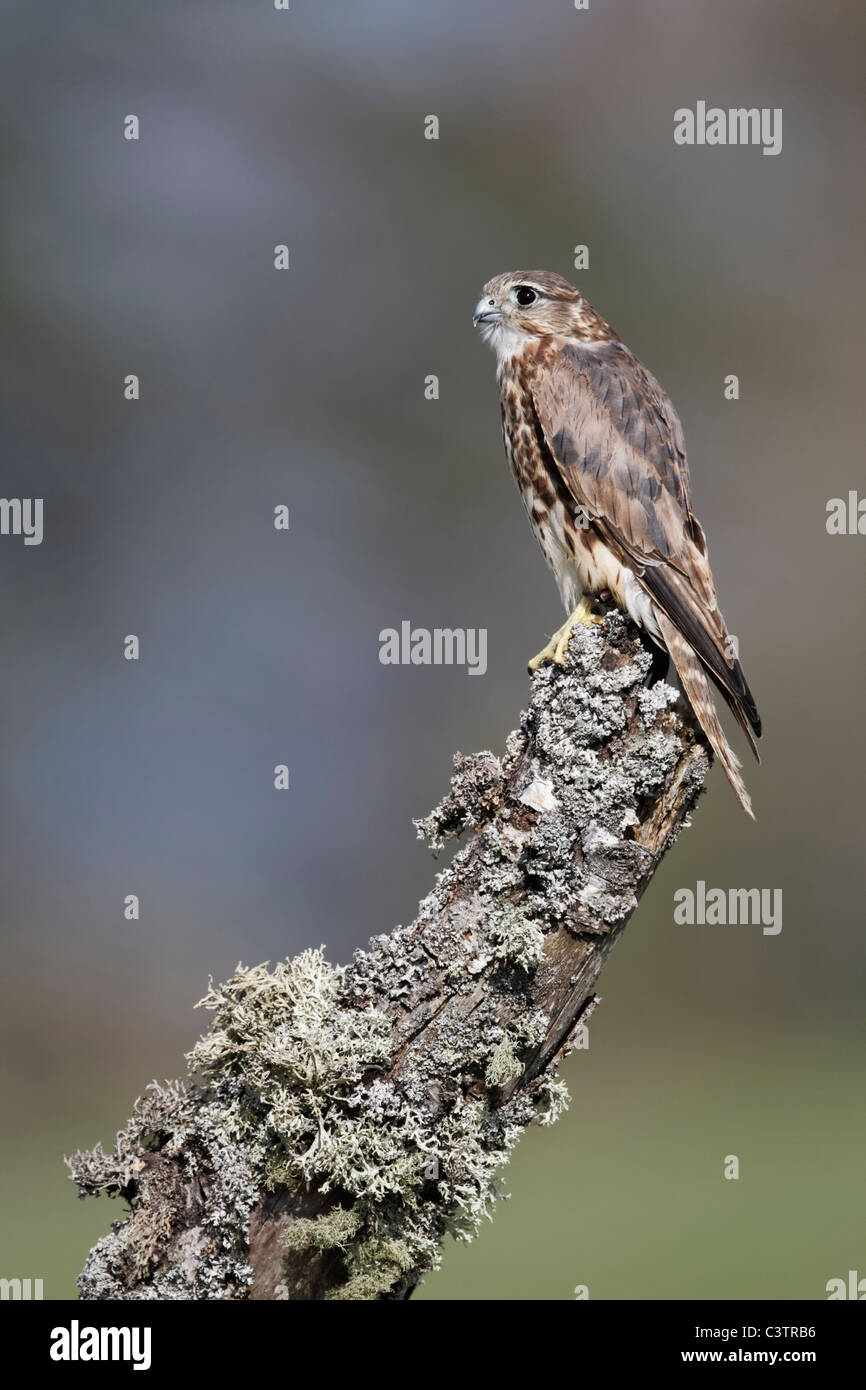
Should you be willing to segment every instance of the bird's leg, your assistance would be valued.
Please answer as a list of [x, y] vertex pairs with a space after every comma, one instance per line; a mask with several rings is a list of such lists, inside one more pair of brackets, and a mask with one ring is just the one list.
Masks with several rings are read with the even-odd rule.
[[558, 664], [563, 664], [573, 628], [576, 624], [589, 625], [604, 623], [604, 618], [593, 611], [591, 597], [584, 595], [565, 623], [554, 633], [543, 650], [530, 660], [528, 665], [531, 672], [535, 672], [546, 659]]

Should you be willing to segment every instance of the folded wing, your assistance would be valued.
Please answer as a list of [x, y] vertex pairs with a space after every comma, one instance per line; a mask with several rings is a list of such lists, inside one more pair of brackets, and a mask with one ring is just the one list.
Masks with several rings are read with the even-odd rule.
[[[672, 628], [681, 635], [720, 688], [758, 757], [752, 733], [760, 736], [760, 719], [738, 659], [734, 656], [717, 600], [703, 530], [692, 512], [688, 469], [680, 421], [661, 387], [621, 341], [616, 340], [590, 347], [574, 343], [548, 358], [531, 383], [533, 402], [542, 436], [565, 483], [577, 503], [584, 508], [599, 536], [631, 570], [668, 622], [660, 625], [664, 637]], [[672, 655], [680, 675], [684, 647], [665, 638]], [[700, 720], [715, 747], [717, 739]]]

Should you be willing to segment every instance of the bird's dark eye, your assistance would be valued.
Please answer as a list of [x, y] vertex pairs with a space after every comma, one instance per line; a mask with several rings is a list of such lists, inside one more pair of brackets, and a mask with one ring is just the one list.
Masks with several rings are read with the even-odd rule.
[[536, 291], [527, 286], [521, 286], [516, 289], [515, 296], [517, 303], [523, 307], [527, 307], [533, 303], [538, 298]]

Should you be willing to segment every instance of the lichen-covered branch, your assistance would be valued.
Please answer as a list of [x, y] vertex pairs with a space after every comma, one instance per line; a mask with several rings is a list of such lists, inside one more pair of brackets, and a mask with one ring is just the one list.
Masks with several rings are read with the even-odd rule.
[[529, 1122], [551, 1123], [569, 1099], [557, 1065], [581, 1038], [595, 1004], [598, 975], [659, 862], [692, 809], [708, 767], [709, 757], [673, 689], [652, 677], [652, 659], [632, 626], [612, 611], [603, 625], [576, 629], [564, 668], [545, 665], [533, 678], [531, 703], [501, 760], [488, 752], [456, 759], [450, 792], [418, 828], [436, 851], [450, 838], [468, 834], [468, 842], [442, 873], [411, 924], [374, 939], [347, 968], [332, 966], [314, 949], [274, 968], [241, 969], [202, 1000], [213, 1021], [188, 1058], [194, 1085], [151, 1088], [109, 1155], [99, 1147], [69, 1160], [81, 1192], [121, 1195], [131, 1210], [91, 1252], [79, 1282], [85, 1299], [401, 1299], [438, 1260], [445, 1235], [471, 1238], [494, 1209], [502, 1167]]

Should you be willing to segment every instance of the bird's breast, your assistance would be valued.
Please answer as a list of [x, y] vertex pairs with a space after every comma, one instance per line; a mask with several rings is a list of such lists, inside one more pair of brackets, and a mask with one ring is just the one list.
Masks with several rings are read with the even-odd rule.
[[590, 522], [590, 518], [567, 487], [545, 441], [534, 408], [529, 377], [516, 366], [500, 373], [503, 431], [506, 454], [532, 528], [546, 560], [555, 577], [564, 606], [571, 612], [583, 594], [596, 595], [609, 591], [616, 604], [646, 626], [648, 604], [631, 571], [623, 565]]
[[506, 455], [531, 525], [547, 562], [553, 571], [565, 605], [575, 607], [583, 590], [580, 574], [580, 559], [584, 548], [584, 541], [576, 521], [577, 505], [562, 480], [545, 444], [536, 416], [528, 383], [519, 372], [504, 372], [500, 373], [503, 433]]

